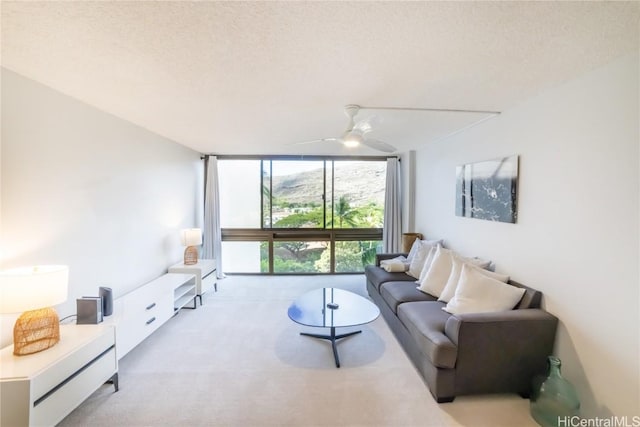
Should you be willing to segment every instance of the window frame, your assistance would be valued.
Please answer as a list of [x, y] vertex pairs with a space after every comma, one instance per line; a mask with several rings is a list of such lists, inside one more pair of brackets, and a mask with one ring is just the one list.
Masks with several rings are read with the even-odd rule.
[[[330, 274], [362, 274], [362, 272], [345, 272], [335, 273], [335, 241], [382, 241], [383, 235], [383, 228], [327, 228], [327, 162], [331, 161], [332, 174], [331, 191], [331, 199], [333, 204], [335, 193], [335, 161], [386, 161], [390, 158], [397, 158], [397, 156], [303, 156], [281, 155], [217, 155], [217, 160], [260, 160], [260, 186], [264, 189], [264, 162], [269, 160], [269, 194], [272, 194], [273, 184], [273, 161], [287, 160], [294, 161], [323, 161], [323, 228], [301, 228], [265, 227], [265, 207], [264, 192], [260, 190], [260, 228], [221, 228], [222, 241], [237, 242], [268, 242], [269, 271], [257, 273], [242, 273], [240, 274], [271, 275], [302, 274], [307, 275]], [[326, 273], [274, 273], [274, 242], [291, 240], [304, 241], [314, 241], [325, 240], [329, 242], [330, 260], [330, 271]], [[273, 204], [270, 200], [269, 207], [269, 222], [273, 225]], [[331, 223], [334, 224], [334, 210], [332, 204], [331, 213]]]

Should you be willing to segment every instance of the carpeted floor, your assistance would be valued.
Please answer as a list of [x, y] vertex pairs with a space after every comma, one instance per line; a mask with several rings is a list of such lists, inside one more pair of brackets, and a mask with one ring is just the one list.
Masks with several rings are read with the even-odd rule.
[[106, 384], [61, 422], [61, 426], [402, 426], [537, 426], [528, 413], [529, 401], [515, 395], [459, 397], [453, 403], [437, 405], [382, 318], [361, 327], [362, 333], [338, 342], [341, 368], [335, 368], [330, 342], [298, 335], [300, 331], [320, 332], [294, 323], [287, 317], [287, 309], [294, 298], [309, 290], [324, 287], [337, 287], [366, 295], [363, 275], [340, 276], [231, 276], [218, 282], [218, 292], [204, 295], [204, 306], [191, 310], [183, 310], [121, 360], [119, 365], [120, 391], [116, 393]]

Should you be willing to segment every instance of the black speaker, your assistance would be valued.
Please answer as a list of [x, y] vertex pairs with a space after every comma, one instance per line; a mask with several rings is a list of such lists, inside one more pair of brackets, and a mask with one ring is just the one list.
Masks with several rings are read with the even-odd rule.
[[78, 299], [77, 300], [77, 324], [97, 324], [103, 321], [101, 297], [83, 297]]
[[107, 287], [99, 287], [99, 295], [102, 301], [102, 310], [103, 316], [108, 316], [112, 315], [113, 311], [113, 296], [112, 289]]

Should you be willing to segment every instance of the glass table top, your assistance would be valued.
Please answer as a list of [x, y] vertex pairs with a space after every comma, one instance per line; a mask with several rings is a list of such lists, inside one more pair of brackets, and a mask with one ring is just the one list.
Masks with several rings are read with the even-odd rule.
[[319, 327], [345, 327], [359, 325], [371, 322], [379, 316], [380, 312], [377, 306], [366, 298], [352, 292], [335, 288], [321, 288], [307, 292], [296, 299], [288, 309], [288, 316], [295, 322], [306, 326]]

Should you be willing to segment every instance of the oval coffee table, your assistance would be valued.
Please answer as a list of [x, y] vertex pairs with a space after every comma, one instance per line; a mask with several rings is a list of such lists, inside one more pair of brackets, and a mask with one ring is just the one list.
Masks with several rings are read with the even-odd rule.
[[336, 335], [336, 328], [355, 326], [365, 324], [375, 320], [381, 313], [376, 305], [364, 297], [345, 290], [334, 288], [322, 288], [310, 291], [297, 298], [288, 309], [288, 315], [290, 319], [297, 323], [305, 326], [330, 328], [330, 335], [300, 333], [303, 335], [331, 341], [335, 360], [336, 368], [340, 367], [339, 358], [336, 345], [336, 340], [363, 332], [361, 330], [338, 335]]

